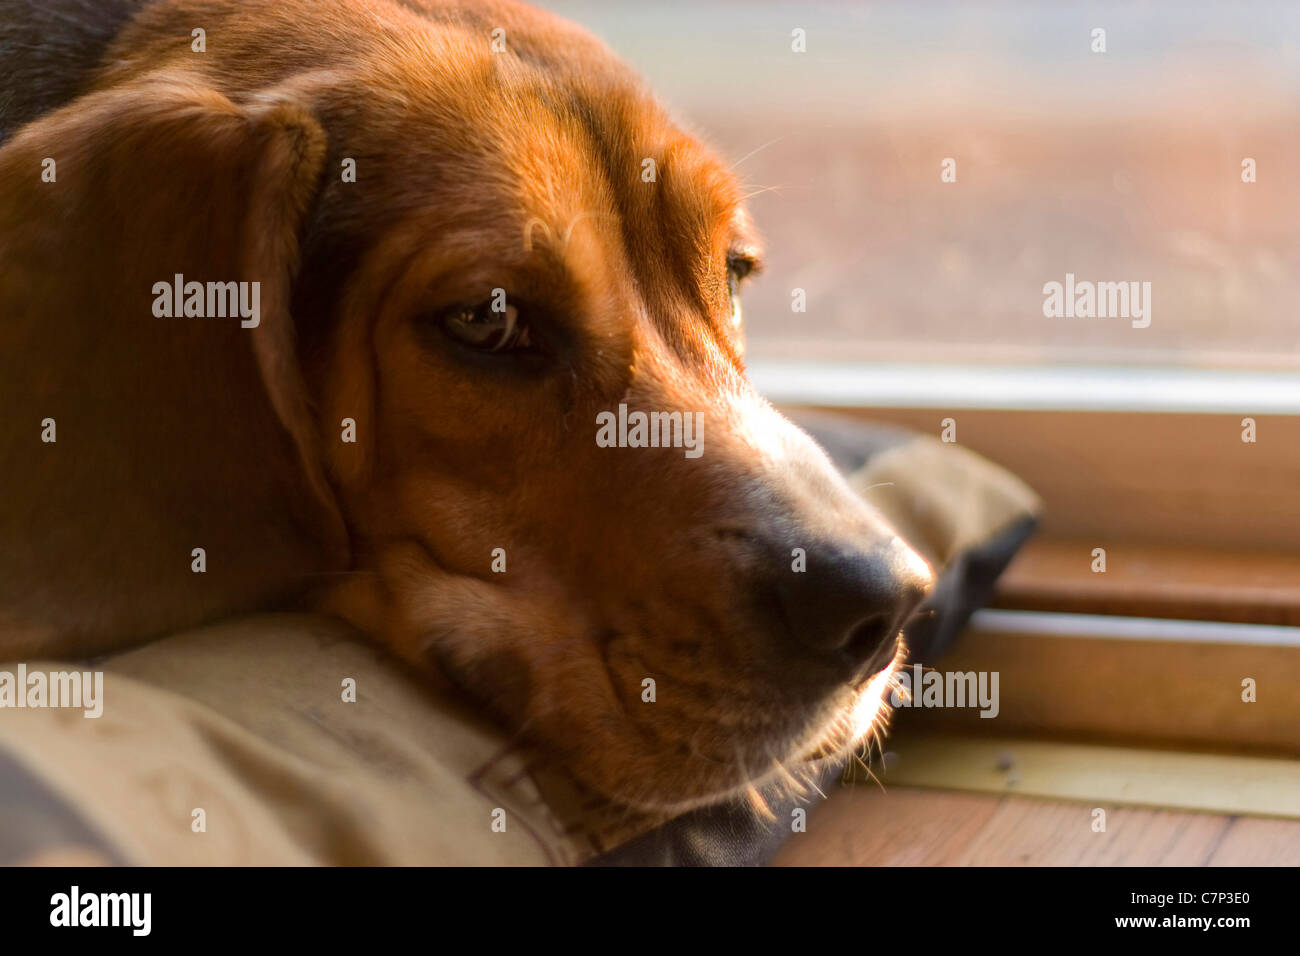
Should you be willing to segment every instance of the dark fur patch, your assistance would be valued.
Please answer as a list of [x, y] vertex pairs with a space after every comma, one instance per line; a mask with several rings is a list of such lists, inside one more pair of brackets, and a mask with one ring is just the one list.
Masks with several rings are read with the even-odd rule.
[[76, 99], [113, 39], [142, 6], [146, 0], [0, 0], [0, 71], [5, 77], [5, 85], [0, 91], [0, 143], [25, 124]]

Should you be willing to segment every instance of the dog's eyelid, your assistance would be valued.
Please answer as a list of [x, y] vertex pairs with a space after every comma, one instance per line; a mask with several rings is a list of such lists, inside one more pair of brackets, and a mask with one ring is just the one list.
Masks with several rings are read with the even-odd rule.
[[749, 250], [729, 252], [726, 259], [728, 272], [735, 276], [736, 280], [742, 280], [748, 277], [759, 274], [763, 271], [763, 262], [756, 252]]
[[461, 304], [422, 313], [421, 318], [427, 317], [449, 337], [461, 345], [483, 353], [496, 354], [529, 351], [534, 345], [527, 308], [522, 302], [505, 302], [505, 309], [499, 309], [495, 300], [488, 299], [472, 304]]

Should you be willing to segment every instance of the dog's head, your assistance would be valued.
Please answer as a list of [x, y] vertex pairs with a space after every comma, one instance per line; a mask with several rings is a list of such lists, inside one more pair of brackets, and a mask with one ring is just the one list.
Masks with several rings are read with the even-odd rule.
[[[785, 772], [785, 764], [855, 744], [877, 713], [884, 674], [897, 657], [900, 628], [930, 587], [930, 570], [841, 478], [818, 447], [757, 395], [744, 375], [740, 288], [762, 259], [740, 186], [729, 168], [674, 124], [623, 65], [584, 32], [516, 4], [477, 4], [471, 14], [438, 4], [328, 5], [305, 23], [290, 4], [214, 6], [207, 62], [157, 45], [191, 21], [164, 4], [132, 28], [104, 85], [154, 92], [140, 122], [242, 158], [229, 194], [200, 202], [236, 203], [241, 221], [230, 237], [257, 236], [257, 253], [231, 252], [233, 270], [264, 281], [262, 325], [248, 333], [268, 402], [291, 439], [279, 452], [304, 473], [321, 526], [347, 542], [352, 571], [327, 590], [326, 605], [483, 700], [510, 726], [554, 750], [585, 780], [611, 797], [641, 806], [686, 807]], [[181, 270], [162, 259], [149, 265], [164, 279]]]

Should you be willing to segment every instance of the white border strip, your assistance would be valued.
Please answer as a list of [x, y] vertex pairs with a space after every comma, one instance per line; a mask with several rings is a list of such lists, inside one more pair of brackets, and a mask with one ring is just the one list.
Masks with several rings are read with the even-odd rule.
[[1085, 411], [1122, 411], [1262, 415], [1271, 414], [1300, 415], [1300, 373], [1135, 366], [1037, 366], [916, 363], [856, 363], [754, 359], [749, 365], [749, 373], [758, 390], [774, 403], [848, 407]]
[[1078, 637], [1103, 639], [1280, 646], [1300, 648], [1300, 627], [1173, 619], [1142, 618], [1105, 615], [985, 609], [974, 613], [969, 624], [971, 630], [1008, 634], [1031, 634], [1052, 637]]

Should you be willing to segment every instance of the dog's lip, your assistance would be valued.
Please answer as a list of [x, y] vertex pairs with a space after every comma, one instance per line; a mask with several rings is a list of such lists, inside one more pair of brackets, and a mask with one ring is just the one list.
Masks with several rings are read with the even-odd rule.
[[899, 654], [903, 641], [901, 632], [896, 634], [893, 640], [882, 642], [880, 646], [871, 657], [863, 671], [863, 676], [859, 679], [854, 687], [855, 692], [864, 689], [880, 673], [897, 665], [901, 665]]
[[882, 716], [887, 718], [891, 711], [887, 701], [888, 693], [907, 655], [906, 645], [900, 633], [891, 646], [887, 644], [882, 647], [882, 654], [893, 651], [882, 667], [870, 667], [863, 678], [853, 687], [851, 700], [819, 731], [810, 747], [800, 749], [802, 761], [811, 762], [842, 756], [852, 749], [860, 746], [881, 729], [879, 725]]

